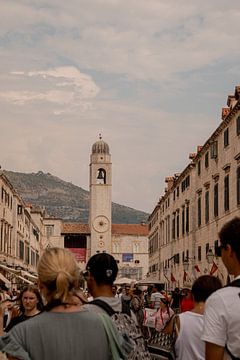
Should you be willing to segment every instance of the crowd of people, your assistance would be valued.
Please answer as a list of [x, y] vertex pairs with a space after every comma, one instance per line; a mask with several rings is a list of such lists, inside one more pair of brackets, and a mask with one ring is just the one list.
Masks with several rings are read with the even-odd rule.
[[[219, 234], [222, 260], [229, 274], [234, 277], [233, 282], [223, 287], [219, 279], [211, 275], [204, 275], [197, 278], [191, 288], [176, 289], [170, 292], [165, 291], [160, 284], [154, 284], [146, 289], [129, 285], [118, 287], [114, 284], [118, 273], [118, 266], [114, 257], [106, 253], [97, 253], [90, 258], [82, 275], [87, 287], [87, 293], [80, 288], [81, 278], [78, 265], [71, 252], [65, 249], [55, 248], [46, 249], [38, 263], [38, 287], [28, 286], [19, 293], [11, 293], [5, 289], [1, 290], [0, 323], [0, 349], [12, 360], [82, 359], [86, 360], [103, 359], [150, 359], [146, 344], [154, 333], [160, 332], [171, 333], [176, 327], [175, 355], [177, 360], [211, 360], [236, 359], [240, 358], [240, 288], [240, 218], [235, 218], [224, 225]], [[131, 334], [138, 330], [143, 340], [133, 344]], [[151, 327], [148, 322], [147, 309], [151, 315]], [[125, 314], [123, 319], [115, 314]], [[125, 327], [121, 325], [124, 319]]]

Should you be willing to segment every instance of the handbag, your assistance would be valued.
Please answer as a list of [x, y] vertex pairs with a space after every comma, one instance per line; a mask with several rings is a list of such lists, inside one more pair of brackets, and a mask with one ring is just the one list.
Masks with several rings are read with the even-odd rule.
[[173, 315], [172, 319], [173, 322], [172, 331], [169, 333], [164, 332], [164, 328], [163, 330], [159, 332], [155, 331], [153, 335], [151, 337], [148, 342], [148, 349], [151, 355], [151, 358], [155, 360], [159, 359], [173, 360], [176, 358], [175, 353], [174, 345], [176, 340], [178, 331], [176, 323], [176, 315]]

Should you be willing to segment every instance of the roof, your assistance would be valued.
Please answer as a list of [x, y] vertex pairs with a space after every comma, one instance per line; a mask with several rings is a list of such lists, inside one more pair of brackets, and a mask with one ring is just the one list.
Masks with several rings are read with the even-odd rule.
[[145, 225], [139, 224], [112, 224], [112, 233], [113, 235], [117, 234], [122, 235], [131, 235], [148, 236], [148, 226], [144, 224]]
[[62, 226], [62, 234], [70, 234], [68, 233], [75, 234], [90, 234], [89, 224], [73, 223], [63, 223]]
[[[115, 235], [119, 234], [120, 235], [133, 235], [144, 236], [148, 236], [148, 226], [144, 224], [145, 225], [139, 224], [112, 224], [112, 234]], [[90, 234], [90, 229], [88, 224], [74, 223], [63, 223], [62, 225], [62, 229], [61, 233], [64, 234]]]

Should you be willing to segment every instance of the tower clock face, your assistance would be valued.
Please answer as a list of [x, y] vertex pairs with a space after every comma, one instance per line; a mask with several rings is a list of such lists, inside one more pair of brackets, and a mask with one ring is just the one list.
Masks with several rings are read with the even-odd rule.
[[108, 231], [109, 227], [109, 221], [107, 217], [102, 215], [98, 215], [93, 221], [93, 226], [94, 230], [100, 233], [102, 233]]

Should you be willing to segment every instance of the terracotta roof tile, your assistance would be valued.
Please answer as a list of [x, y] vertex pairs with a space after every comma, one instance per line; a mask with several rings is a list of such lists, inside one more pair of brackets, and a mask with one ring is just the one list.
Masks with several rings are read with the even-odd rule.
[[[148, 236], [148, 227], [147, 225], [135, 224], [112, 224], [112, 234], [115, 235], [117, 234], [122, 235], [131, 235]], [[62, 226], [62, 234], [70, 234], [68, 233], [75, 234], [90, 234], [89, 224], [71, 223], [63, 223]]]
[[89, 224], [71, 223], [63, 223], [62, 226], [62, 234], [68, 234], [66, 233], [77, 234], [90, 234]]
[[112, 224], [112, 234], [131, 235], [148, 236], [148, 227], [147, 225], [135, 224]]

